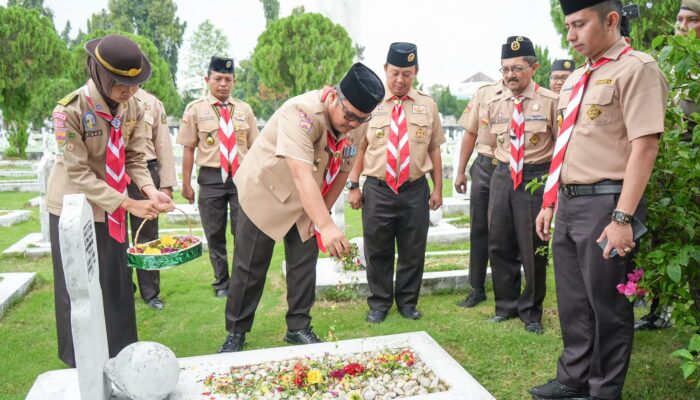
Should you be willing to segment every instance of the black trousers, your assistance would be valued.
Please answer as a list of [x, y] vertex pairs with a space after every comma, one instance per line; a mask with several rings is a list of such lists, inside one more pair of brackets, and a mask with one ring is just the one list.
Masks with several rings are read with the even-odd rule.
[[[421, 287], [429, 222], [429, 185], [424, 177], [412, 182], [406, 183], [400, 187], [398, 195], [389, 188], [384, 181], [368, 177], [363, 187], [363, 206], [362, 210], [363, 232], [368, 284], [371, 291], [367, 301], [372, 310], [388, 311], [395, 300], [398, 308], [416, 307]], [[398, 252], [395, 287], [393, 280], [394, 273], [395, 245]]]
[[[133, 268], [136, 272], [139, 289], [142, 298], [147, 301], [152, 299], [158, 296], [160, 292], [160, 271], [154, 270], [146, 270]], [[142, 243], [158, 239], [159, 234], [158, 219], [154, 219], [145, 221], [139, 235], [139, 243]], [[142, 193], [135, 183], [132, 180], [127, 187], [129, 197], [135, 200], [142, 200], [147, 199]], [[136, 232], [144, 220], [129, 213], [129, 221], [131, 227], [132, 239], [134, 243]], [[160, 178], [156, 163], [149, 161], [148, 168], [156, 188], [160, 188]]]
[[[621, 394], [631, 354], [633, 339], [633, 304], [616, 290], [616, 285], [627, 281], [626, 274], [633, 269], [632, 255], [617, 256], [605, 261], [596, 240], [611, 220], [610, 216], [616, 206], [619, 195], [595, 195], [570, 198], [560, 190], [553, 242], [554, 267], [559, 315], [564, 348], [558, 362], [557, 379], [568, 386], [583, 388], [589, 387], [591, 396], [603, 399], [618, 399]], [[634, 217], [646, 221], [646, 205], [643, 198]]]
[[199, 188], [198, 205], [203, 229], [208, 243], [210, 260], [213, 266], [215, 281], [211, 284], [214, 290], [224, 289], [228, 288], [230, 279], [227, 252], [226, 234], [227, 220], [230, 219], [231, 227], [231, 232], [235, 237], [239, 206], [237, 189], [230, 175], [223, 184], [220, 168], [200, 167], [198, 179]]
[[[249, 332], [252, 326], [256, 310], [262, 295], [274, 248], [275, 241], [260, 230], [248, 217], [242, 209], [239, 209], [232, 277], [229, 288], [225, 314], [227, 332]], [[311, 319], [310, 312], [315, 300], [316, 266], [318, 255], [318, 248], [315, 238], [302, 242], [295, 224], [284, 237], [288, 310], [286, 316], [287, 330], [297, 330], [309, 327]]]
[[[126, 251], [128, 247], [127, 243], [118, 243], [110, 237], [106, 223], [95, 223], [96, 242], [99, 267], [99, 278], [102, 294], [109, 352], [109, 357], [115, 357], [123, 348], [132, 343], [138, 341], [131, 271], [127, 266]], [[70, 367], [76, 367], [71, 325], [71, 312], [70, 299], [66, 286], [60, 250], [59, 217], [50, 213], [50, 234], [54, 281], [55, 310], [59, 358]]]
[[[492, 177], [489, 210], [489, 253], [496, 306], [496, 315], [510, 317], [519, 317], [524, 323], [540, 322], [542, 315], [542, 305], [546, 292], [547, 243], [538, 237], [535, 230], [535, 220], [541, 208], [544, 187], [540, 187], [534, 194], [524, 188], [528, 182], [547, 173], [550, 164], [525, 165], [523, 171], [523, 181], [515, 191], [507, 164], [499, 164]], [[521, 262], [523, 267], [526, 284], [521, 293]], [[540, 252], [540, 247], [546, 251]]]
[[495, 169], [492, 158], [479, 154], [471, 167], [469, 172], [471, 181], [470, 200], [470, 247], [469, 270], [469, 283], [472, 288], [477, 289], [484, 289], [488, 262], [488, 210], [491, 178]]

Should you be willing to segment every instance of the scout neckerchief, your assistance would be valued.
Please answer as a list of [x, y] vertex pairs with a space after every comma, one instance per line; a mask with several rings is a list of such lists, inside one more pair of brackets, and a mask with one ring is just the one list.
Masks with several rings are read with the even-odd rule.
[[[341, 157], [345, 146], [347, 142], [347, 137], [336, 141], [335, 135], [329, 130], [327, 130], [327, 145], [331, 155], [328, 164], [327, 169], [321, 189], [321, 193], [324, 198], [328, 192], [338, 175], [342, 161]], [[316, 227], [316, 238], [319, 249], [325, 254], [326, 250], [321, 238], [320, 232]], [[325, 86], [321, 96], [321, 102], [323, 103], [332, 89], [330, 86]]]
[[398, 188], [409, 178], [410, 154], [406, 119], [402, 102], [409, 98], [406, 95], [399, 99], [395, 95], [390, 99], [395, 102], [392, 111], [392, 116], [390, 126], [390, 133], [387, 148], [386, 181], [389, 187], [398, 195]]
[[[576, 84], [573, 89], [565, 112], [563, 121], [557, 137], [554, 153], [545, 187], [542, 208], [553, 207], [557, 200], [560, 174], [567, 147], [578, 115], [583, 95], [586, 89], [586, 85], [592, 72], [611, 61], [612, 59], [603, 57], [591, 65], [589, 61], [586, 63], [584, 72]], [[633, 49], [629, 45], [620, 53], [620, 57]]]
[[219, 141], [221, 173], [223, 183], [225, 183], [229, 174], [233, 177], [238, 169], [239, 165], [237, 154], [237, 146], [236, 137], [233, 124], [227, 102], [217, 102], [215, 105], [219, 107]]
[[510, 144], [510, 163], [511, 175], [513, 182], [513, 186], [514, 190], [518, 188], [523, 178], [524, 148], [525, 136], [523, 106], [524, 96], [512, 97], [515, 106], [513, 112], [511, 123]]
[[[110, 123], [110, 134], [105, 153], [106, 157], [106, 171], [105, 180], [110, 187], [122, 194], [126, 191], [127, 181], [127, 177], [125, 173], [125, 147], [122, 135], [122, 119], [124, 111], [114, 117], [108, 113], [97, 110], [89, 94], [88, 86], [86, 84], [83, 88], [86, 99], [93, 111], [98, 115]], [[114, 212], [108, 215], [108, 228], [110, 236], [119, 243], [124, 243], [126, 236], [126, 210], [119, 206]]]

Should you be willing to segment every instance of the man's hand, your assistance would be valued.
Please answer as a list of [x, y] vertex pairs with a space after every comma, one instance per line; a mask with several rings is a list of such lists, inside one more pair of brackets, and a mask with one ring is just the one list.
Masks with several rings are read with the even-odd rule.
[[160, 212], [166, 212], [174, 210], [175, 206], [170, 196], [156, 189], [152, 186], [147, 186], [143, 188], [144, 192], [149, 199], [155, 203]]
[[617, 251], [620, 256], [624, 256], [630, 253], [635, 246], [631, 224], [620, 225], [612, 221], [603, 231], [597, 241], [599, 243], [607, 238], [608, 242], [603, 252], [603, 257], [609, 260], [612, 249], [617, 249]]
[[335, 224], [332, 223], [327, 226], [319, 229], [321, 236], [322, 243], [329, 253], [330, 256], [340, 257], [350, 251], [350, 244], [349, 242]]
[[361, 208], [362, 206], [362, 193], [360, 189], [356, 188], [357, 189], [353, 189], [349, 190], [348, 195], [348, 202], [352, 209], [356, 210]]
[[144, 219], [152, 220], [158, 217], [159, 212], [160, 214], [160, 209], [157, 203], [151, 200], [135, 200], [127, 198], [119, 205], [131, 214], [137, 217]]
[[454, 183], [454, 187], [457, 192], [458, 193], [462, 194], [466, 193], [467, 183], [467, 178], [465, 173], [463, 172], [459, 172], [456, 177]]
[[171, 199], [173, 199], [173, 192], [172, 188], [161, 188], [160, 191], [165, 194]]
[[442, 194], [441, 190], [433, 190], [430, 197], [429, 201], [429, 205], [430, 209], [434, 211], [441, 207], [443, 201], [442, 198]]
[[551, 227], [551, 223], [553, 218], [554, 210], [552, 207], [548, 207], [541, 209], [536, 219], [536, 232], [540, 239], [546, 241], [550, 241]]
[[183, 183], [182, 192], [181, 190], [182, 197], [188, 200], [189, 204], [193, 204], [195, 200], [195, 193], [190, 184]]

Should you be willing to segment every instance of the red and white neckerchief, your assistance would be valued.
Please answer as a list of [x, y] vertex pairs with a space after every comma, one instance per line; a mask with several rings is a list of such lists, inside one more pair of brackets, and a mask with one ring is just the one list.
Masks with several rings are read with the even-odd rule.
[[390, 124], [390, 133], [387, 148], [386, 181], [388, 186], [398, 195], [398, 188], [409, 178], [410, 164], [410, 153], [406, 119], [402, 102], [409, 98], [405, 95], [400, 99], [393, 95], [394, 106], [392, 110], [392, 116]]
[[[334, 135], [330, 130], [327, 130], [327, 146], [331, 155], [329, 159], [326, 172], [321, 189], [321, 194], [324, 198], [330, 190], [340, 171], [340, 167], [342, 163], [342, 157], [345, 146], [347, 142], [347, 136], [337, 141]], [[315, 228], [315, 232], [317, 244], [320, 251], [324, 253], [326, 252], [325, 246], [323, 244], [320, 232], [316, 226]], [[328, 86], [324, 88], [321, 97], [321, 101], [323, 103], [332, 89], [332, 87]]]
[[[123, 110], [119, 115], [115, 116], [97, 110], [89, 94], [88, 86], [86, 84], [83, 88], [84, 94], [88, 103], [95, 113], [109, 122], [111, 127], [110, 134], [105, 153], [106, 157], [106, 171], [105, 180], [110, 187], [123, 194], [126, 190], [128, 177], [125, 172], [125, 146], [122, 134], [122, 122]], [[124, 243], [126, 236], [126, 210], [119, 206], [114, 212], [108, 215], [108, 230], [111, 237], [119, 243]]]
[[[573, 89], [565, 112], [563, 121], [557, 137], [554, 153], [544, 191], [542, 208], [553, 207], [557, 200], [561, 169], [567, 148], [579, 111], [583, 95], [586, 89], [588, 81], [592, 72], [613, 60], [609, 58], [602, 58], [591, 65], [590, 62], [586, 63], [584, 72], [576, 84]], [[632, 50], [629, 45], [621, 52], [620, 56]]]
[[236, 136], [233, 123], [227, 103], [217, 102], [216, 105], [219, 109], [219, 129], [220, 159], [222, 182], [225, 183], [229, 174], [233, 177], [238, 169], [239, 165], [237, 154], [237, 147]]
[[521, 96], [519, 97], [513, 97], [514, 107], [511, 123], [510, 144], [510, 165], [511, 175], [513, 182], [513, 188], [517, 189], [522, 182], [523, 178], [524, 150], [525, 138], [525, 123], [523, 111], [523, 102], [525, 98]]

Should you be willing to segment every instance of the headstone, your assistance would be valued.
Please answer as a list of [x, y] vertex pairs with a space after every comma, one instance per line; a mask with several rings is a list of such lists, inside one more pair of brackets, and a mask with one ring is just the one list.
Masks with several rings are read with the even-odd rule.
[[78, 377], [81, 400], [108, 400], [111, 394], [111, 387], [103, 370], [109, 356], [101, 289], [99, 279], [99, 270], [93, 214], [84, 194], [65, 195], [59, 225], [61, 254], [67, 290], [70, 296], [72, 333]]
[[37, 168], [40, 193], [40, 219], [42, 242], [46, 243], [50, 242], [49, 227], [49, 213], [47, 209], [47, 190], [49, 177], [55, 161], [55, 156], [50, 153], [45, 153], [39, 163]]
[[123, 393], [133, 400], [164, 400], [175, 389], [180, 373], [180, 366], [174, 353], [167, 347], [161, 344], [153, 342], [137, 342], [127, 346], [115, 357], [109, 360], [104, 368], [108, 377]]
[[443, 212], [442, 207], [435, 210], [429, 210], [429, 218], [430, 226], [438, 226], [442, 220], [443, 216]]
[[345, 233], [345, 226], [344, 205], [345, 201], [343, 195], [340, 195], [334, 204], [331, 212], [331, 216], [334, 223], [339, 228], [341, 232]]

